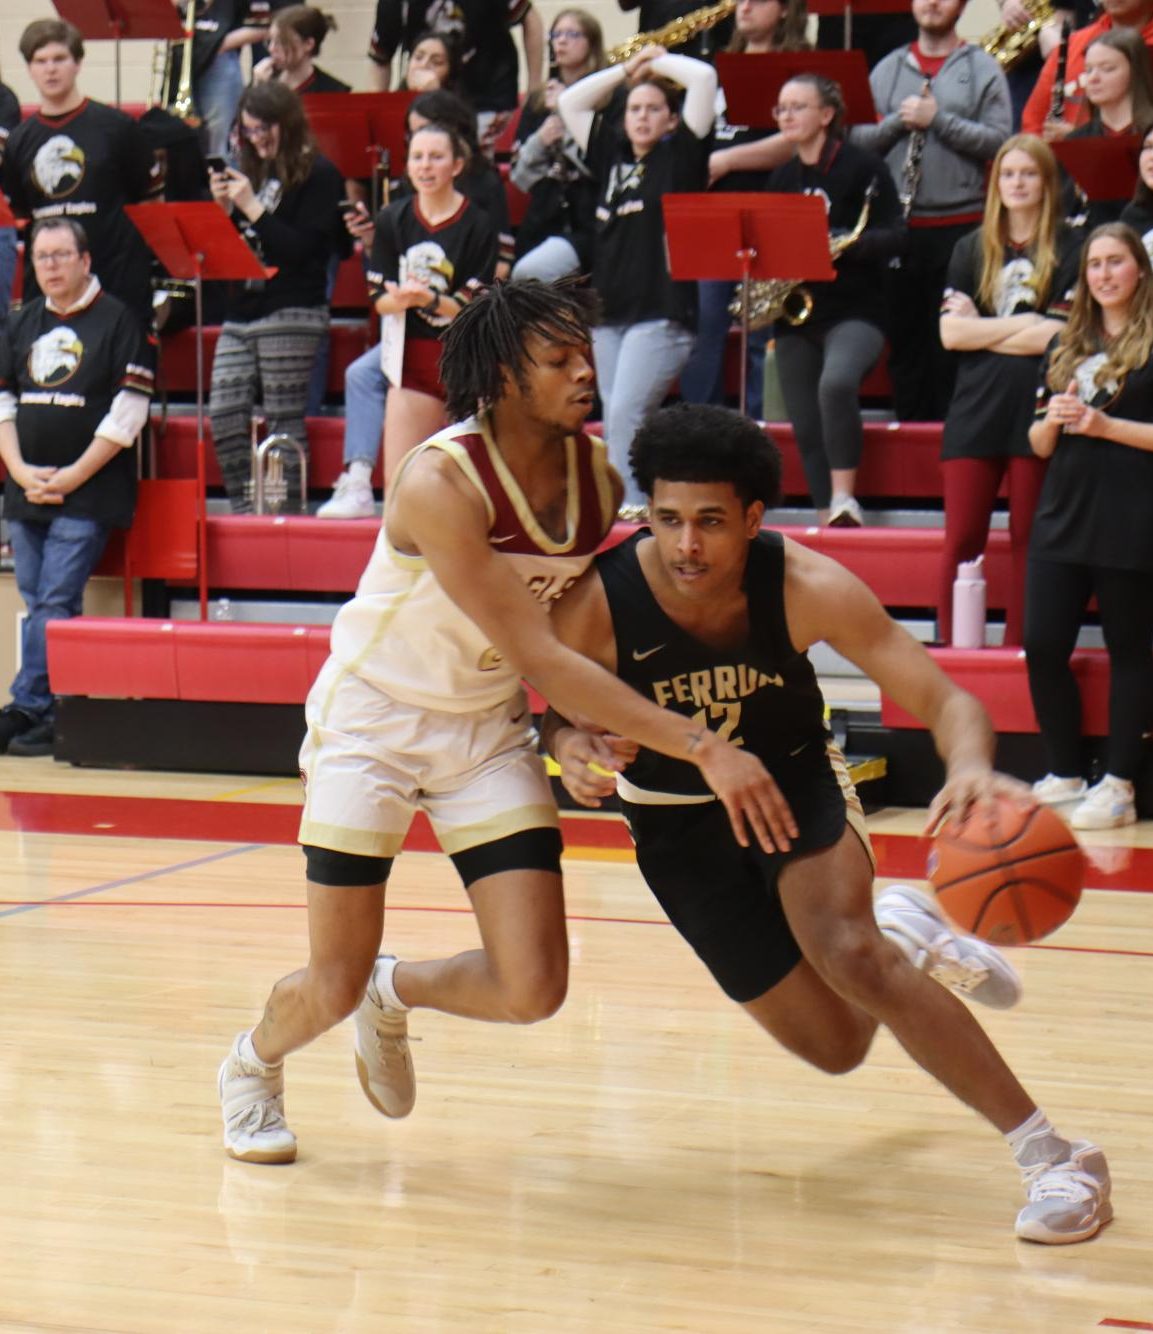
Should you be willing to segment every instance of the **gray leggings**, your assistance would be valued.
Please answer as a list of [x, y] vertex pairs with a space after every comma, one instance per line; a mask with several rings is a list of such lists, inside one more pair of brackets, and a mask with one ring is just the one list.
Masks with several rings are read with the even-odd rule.
[[784, 401], [793, 429], [815, 509], [828, 509], [832, 495], [830, 469], [855, 469], [859, 464], [863, 441], [859, 396], [860, 383], [879, 358], [884, 345], [884, 334], [874, 325], [854, 318], [825, 328], [778, 331], [775, 354]]
[[[250, 419], [259, 400], [269, 432], [283, 432], [296, 438], [307, 451], [305, 408], [310, 375], [319, 345], [329, 330], [329, 311], [325, 308], [286, 308], [266, 317], [245, 323], [227, 321], [222, 327], [213, 360], [209, 406], [215, 450], [225, 488], [234, 511], [240, 512], [252, 508], [243, 488], [251, 473]], [[284, 466], [290, 492], [300, 497], [299, 465], [292, 455]]]

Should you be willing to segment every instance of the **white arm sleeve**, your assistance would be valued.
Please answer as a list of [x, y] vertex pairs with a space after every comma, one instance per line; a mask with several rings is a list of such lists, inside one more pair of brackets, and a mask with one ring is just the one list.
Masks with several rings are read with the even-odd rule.
[[715, 117], [718, 81], [715, 69], [705, 62], [691, 57], [668, 53], [653, 60], [650, 65], [653, 72], [680, 85], [685, 91], [682, 113], [684, 123], [698, 139], [704, 139], [711, 131]]
[[147, 421], [151, 401], [148, 396], [129, 390], [121, 390], [115, 396], [108, 412], [96, 429], [95, 435], [127, 448], [133, 445]]
[[1, 391], [0, 396], [0, 422], [15, 421], [17, 414], [17, 398], [9, 391]]
[[611, 66], [588, 75], [562, 91], [558, 99], [557, 108], [570, 134], [579, 147], [582, 153], [587, 152], [595, 116], [610, 92], [625, 79], [624, 66]]

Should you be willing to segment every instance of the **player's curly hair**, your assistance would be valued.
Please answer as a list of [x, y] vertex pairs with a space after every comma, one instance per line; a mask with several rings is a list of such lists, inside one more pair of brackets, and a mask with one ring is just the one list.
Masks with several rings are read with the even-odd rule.
[[637, 485], [651, 499], [656, 481], [707, 483], [731, 483], [745, 508], [759, 499], [769, 509], [780, 500], [781, 462], [777, 447], [757, 422], [735, 411], [720, 406], [680, 404], [652, 413], [635, 435], [630, 449], [630, 466]]
[[530, 279], [497, 283], [479, 294], [454, 318], [443, 336], [440, 369], [449, 420], [461, 420], [498, 402], [505, 392], [503, 376], [506, 371], [522, 388], [527, 382], [527, 371], [532, 360], [526, 348], [527, 337], [533, 334], [558, 343], [589, 344], [597, 307], [596, 295], [572, 278], [550, 283]]

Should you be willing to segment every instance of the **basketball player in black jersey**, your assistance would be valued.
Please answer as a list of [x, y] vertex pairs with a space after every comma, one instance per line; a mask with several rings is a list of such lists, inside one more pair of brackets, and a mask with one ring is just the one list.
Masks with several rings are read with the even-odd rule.
[[638, 866], [671, 920], [729, 995], [788, 1050], [831, 1074], [848, 1071], [863, 1061], [879, 1024], [885, 1024], [915, 1061], [1006, 1135], [1023, 1172], [1029, 1199], [1016, 1221], [1019, 1237], [1052, 1244], [1085, 1240], [1111, 1217], [1109, 1170], [1099, 1147], [1059, 1137], [965, 1007], [937, 979], [997, 1007], [1012, 1005], [1020, 992], [1014, 973], [990, 945], [953, 933], [928, 895], [897, 885], [873, 900], [873, 864], [857, 798], [823, 720], [823, 702], [806, 649], [822, 640], [863, 669], [890, 697], [929, 726], [946, 769], [946, 782], [929, 809], [929, 826], [971, 814], [996, 793], [1031, 804], [1025, 785], [992, 771], [993, 733], [980, 702], [954, 685], [856, 577], [828, 558], [761, 528], [764, 511], [778, 500], [780, 464], [775, 448], [754, 422], [720, 408], [683, 406], [656, 413], [635, 437], [630, 462], [649, 503], [653, 528], [604, 553], [552, 610], [555, 634], [665, 708], [694, 718], [763, 760], [790, 808], [797, 832], [785, 852], [738, 846], [721, 808], [690, 765], [548, 715], [544, 734], [575, 800], [594, 807], [617, 787], [636, 845]]

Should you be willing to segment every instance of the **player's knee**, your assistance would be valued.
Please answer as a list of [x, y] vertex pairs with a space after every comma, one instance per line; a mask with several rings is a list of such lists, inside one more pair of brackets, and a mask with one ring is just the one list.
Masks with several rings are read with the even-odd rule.
[[350, 967], [332, 968], [314, 972], [313, 977], [312, 996], [314, 1009], [318, 1017], [329, 1027], [333, 1027], [353, 1013], [359, 1005], [371, 974], [371, 963], [367, 970]]
[[891, 957], [880, 934], [872, 926], [846, 924], [834, 931], [824, 944], [818, 956], [810, 961], [839, 994], [859, 1003], [873, 998], [882, 993], [886, 987]]
[[507, 1022], [518, 1024], [531, 1024], [550, 1018], [559, 1011], [567, 995], [567, 965], [522, 978], [502, 987], [502, 1001]]
[[822, 1043], [819, 1049], [804, 1054], [808, 1063], [823, 1072], [832, 1075], [846, 1074], [858, 1068], [863, 1062], [871, 1044], [871, 1036], [855, 1034], [836, 1034]]

